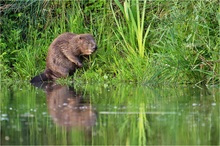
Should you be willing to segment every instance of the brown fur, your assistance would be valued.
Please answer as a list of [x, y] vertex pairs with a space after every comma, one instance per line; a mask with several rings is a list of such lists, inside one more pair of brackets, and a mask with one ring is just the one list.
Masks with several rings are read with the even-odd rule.
[[45, 72], [35, 77], [31, 80], [31, 83], [46, 81], [52, 80], [56, 80], [57, 78], [66, 77], [73, 74], [76, 70], [78, 68], [82, 67], [83, 56], [87, 56], [92, 54], [97, 48], [97, 46], [95, 40], [92, 35], [88, 34], [75, 34], [67, 32], [58, 36], [51, 44], [49, 48], [46, 60], [46, 67]]

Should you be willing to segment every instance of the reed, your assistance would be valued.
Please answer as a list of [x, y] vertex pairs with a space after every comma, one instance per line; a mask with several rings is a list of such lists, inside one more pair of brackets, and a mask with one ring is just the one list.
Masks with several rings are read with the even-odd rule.
[[143, 1], [143, 7], [140, 6], [139, 1], [130, 1], [126, 0], [123, 5], [117, 0], [113, 1], [116, 3], [123, 16], [121, 16], [123, 17], [118, 19], [116, 16], [116, 12], [113, 8], [112, 3], [111, 1], [111, 7], [112, 13], [116, 23], [117, 27], [115, 34], [120, 41], [120, 42], [129, 55], [137, 55], [142, 58], [145, 57], [147, 49], [146, 48], [146, 38], [149, 32], [150, 28], [150, 23], [146, 30], [145, 29], [145, 15], [146, 5], [147, 1]]

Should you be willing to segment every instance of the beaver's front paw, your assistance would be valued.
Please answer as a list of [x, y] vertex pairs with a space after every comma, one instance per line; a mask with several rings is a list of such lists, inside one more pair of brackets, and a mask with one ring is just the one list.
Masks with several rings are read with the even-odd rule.
[[78, 61], [77, 66], [80, 68], [84, 67], [83, 66], [83, 64], [79, 62]]

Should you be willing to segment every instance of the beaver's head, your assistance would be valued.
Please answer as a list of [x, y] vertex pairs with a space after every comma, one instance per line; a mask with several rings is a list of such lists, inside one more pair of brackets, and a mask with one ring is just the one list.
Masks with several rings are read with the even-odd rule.
[[81, 53], [81, 55], [90, 55], [97, 50], [97, 45], [94, 38], [91, 34], [81, 34], [77, 36], [78, 42], [78, 46], [79, 50]]

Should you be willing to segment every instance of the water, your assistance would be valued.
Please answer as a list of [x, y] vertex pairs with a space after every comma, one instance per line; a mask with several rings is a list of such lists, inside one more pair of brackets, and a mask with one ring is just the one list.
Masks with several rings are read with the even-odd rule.
[[67, 86], [55, 84], [45, 84], [38, 88], [26, 83], [7, 86], [2, 84], [0, 96], [1, 108], [0, 112], [1, 130], [1, 145], [62, 145], [183, 145], [220, 145], [220, 89], [219, 87], [214, 87], [202, 88], [182, 86], [178, 87], [171, 87], [139, 86], [122, 84], [112, 85], [101, 85], [97, 84], [76, 86]]

